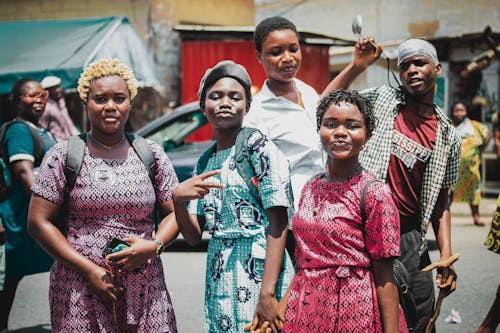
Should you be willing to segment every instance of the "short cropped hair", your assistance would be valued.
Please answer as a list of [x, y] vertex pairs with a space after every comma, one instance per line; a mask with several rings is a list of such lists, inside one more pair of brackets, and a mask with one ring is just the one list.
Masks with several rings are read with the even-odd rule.
[[10, 101], [15, 105], [16, 105], [20, 102], [21, 98], [21, 97], [25, 92], [25, 87], [28, 83], [33, 82], [39, 83], [38, 81], [32, 78], [21, 78], [14, 83], [12, 87], [10, 96], [9, 97]]
[[104, 77], [113, 76], [119, 76], [126, 82], [129, 92], [131, 100], [137, 95], [137, 81], [131, 69], [127, 66], [117, 59], [102, 59], [90, 64], [82, 73], [78, 81], [78, 90], [81, 100], [86, 104], [91, 84], [96, 80]]
[[324, 114], [332, 104], [339, 105], [343, 102], [354, 105], [358, 108], [364, 119], [367, 135], [367, 139], [370, 138], [376, 126], [376, 119], [373, 110], [373, 106], [369, 99], [354, 90], [348, 90], [341, 89], [330, 92], [329, 94], [322, 98], [317, 108], [317, 112], [316, 116], [317, 120], [317, 130], [319, 131]]
[[464, 106], [465, 108], [467, 113], [469, 113], [469, 111], [471, 108], [469, 104], [465, 102], [459, 101], [457, 101], [453, 103], [450, 108], [449, 114], [452, 115], [453, 113], [454, 108], [459, 104], [465, 105]]
[[286, 18], [276, 16], [274, 17], [266, 18], [257, 25], [253, 36], [254, 40], [255, 47], [258, 52], [262, 52], [262, 45], [264, 41], [270, 33], [274, 31], [285, 30], [293, 30], [299, 39], [299, 34], [294, 24]]

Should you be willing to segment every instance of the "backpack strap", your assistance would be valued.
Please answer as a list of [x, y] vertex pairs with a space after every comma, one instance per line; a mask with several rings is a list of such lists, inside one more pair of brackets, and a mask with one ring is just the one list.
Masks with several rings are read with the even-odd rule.
[[39, 133], [30, 123], [21, 119], [14, 119], [3, 124], [0, 128], [0, 201], [2, 201], [9, 196], [12, 191], [12, 175], [10, 171], [10, 164], [8, 160], [8, 155], [7, 148], [4, 141], [7, 130], [13, 123], [23, 123], [29, 130], [33, 140], [33, 148], [34, 166], [39, 166], [43, 160], [44, 154], [44, 145]]
[[13, 121], [23, 123], [27, 126], [30, 131], [34, 144], [34, 151], [35, 165], [39, 165], [42, 161], [44, 156], [44, 145], [41, 139], [40, 134], [34, 127], [33, 125], [21, 119], [17, 119]]
[[9, 121], [9, 122], [2, 124], [2, 126], [0, 128], [0, 155], [4, 160], [5, 164], [8, 165], [7, 157], [7, 153], [6, 148], [4, 142], [5, 135], [8, 127], [11, 123], [12, 125], [12, 121]]
[[195, 171], [196, 175], [203, 173], [206, 168], [207, 164], [210, 157], [215, 151], [216, 147], [216, 143], [214, 142], [199, 158], [195, 167]]
[[12, 184], [11, 175], [9, 169], [9, 165], [7, 157], [7, 153], [6, 148], [4, 143], [4, 139], [6, 131], [11, 122], [3, 123], [0, 129], [0, 202], [9, 196], [12, 190]]
[[[155, 198], [156, 196], [156, 190], [157, 190], [155, 178], [156, 174], [155, 170], [156, 160], [153, 153], [151, 148], [146, 140], [142, 137], [129, 132], [125, 132], [125, 136], [145, 166], [149, 177], [155, 191]], [[155, 208], [153, 214], [152, 219], [154, 223], [154, 229], [156, 233], [158, 227], [158, 223], [160, 219], [160, 208], [157, 200], [155, 200]]]
[[64, 191], [62, 207], [58, 219], [58, 224], [57, 226], [63, 235], [67, 236], [67, 224], [68, 202], [69, 194], [74, 187], [78, 175], [81, 169], [83, 163], [86, 140], [86, 133], [81, 133], [81, 134], [69, 137], [68, 142], [66, 161], [64, 169], [64, 173], [66, 181], [66, 185]]
[[[80, 171], [83, 162], [86, 139], [86, 132], [78, 135], [70, 137], [68, 140], [68, 152], [66, 160], [66, 166], [64, 172], [67, 184], [66, 189], [68, 193], [73, 189], [76, 179]], [[134, 149], [146, 167], [149, 177], [155, 187], [154, 179], [155, 175], [153, 169], [155, 163], [155, 159], [151, 149], [145, 139], [134, 134], [126, 132], [125, 135], [127, 139]]]
[[64, 170], [64, 174], [66, 179], [66, 183], [65, 196], [73, 189], [78, 175], [81, 169], [83, 163], [85, 147], [86, 143], [86, 135], [87, 134], [84, 133], [68, 138], [68, 146], [67, 151], [66, 164]]
[[40, 137], [40, 133], [34, 129], [31, 125], [27, 124], [33, 138], [34, 146], [34, 152], [35, 162], [38, 166], [42, 161], [45, 154], [44, 149], [44, 145]]
[[3, 124], [0, 130], [0, 145], [2, 146], [2, 150], [0, 153], [6, 164], [8, 165], [7, 156], [7, 152], [6, 148], [4, 144], [4, 140], [7, 130], [12, 124], [17, 123], [21, 123], [25, 125], [29, 130], [33, 140], [34, 145], [34, 149], [33, 154], [35, 160], [34, 163], [36, 165], [41, 163], [44, 155], [44, 145], [41, 139], [38, 131], [31, 125], [27, 121], [20, 119], [15, 119]]
[[[248, 138], [256, 131], [260, 130], [253, 128], [242, 127], [238, 132], [235, 144], [235, 165], [238, 172], [247, 185], [251, 194], [258, 203], [262, 206], [262, 203], [256, 187], [252, 180], [255, 176], [255, 171], [252, 163], [251, 162], [250, 154], [248, 150]], [[216, 149], [216, 143], [213, 143], [200, 157], [195, 168], [195, 173], [198, 175], [204, 172], [208, 163], [210, 157]], [[252, 170], [254, 174], [249, 174], [247, 170]]]
[[[255, 184], [252, 180], [255, 176], [255, 170], [251, 161], [250, 153], [248, 149], [248, 141], [251, 136], [254, 132], [259, 132], [257, 128], [243, 127], [239, 131], [236, 139], [235, 146], [235, 162], [238, 172], [242, 177], [246, 183], [249, 190], [251, 194], [258, 203], [262, 206], [262, 202]], [[251, 169], [252, 175], [247, 171]]]
[[127, 139], [132, 146], [147, 169], [148, 175], [153, 185], [156, 190], [155, 181], [155, 175], [154, 169], [156, 161], [150, 146], [144, 138], [128, 132], [124, 132]]
[[[80, 172], [83, 163], [87, 134], [83, 133], [78, 135], [70, 137], [68, 140], [68, 150], [64, 172], [66, 180], [65, 197], [64, 203], [66, 202], [70, 192], [74, 187], [77, 177]], [[148, 174], [156, 193], [155, 174], [154, 168], [155, 164], [155, 158], [151, 149], [151, 148], [145, 139], [132, 133], [125, 132], [125, 136], [145, 166]], [[155, 226], [155, 230], [157, 230], [159, 213], [159, 207], [156, 202], [153, 218]], [[65, 231], [66, 227], [65, 225], [60, 228]]]

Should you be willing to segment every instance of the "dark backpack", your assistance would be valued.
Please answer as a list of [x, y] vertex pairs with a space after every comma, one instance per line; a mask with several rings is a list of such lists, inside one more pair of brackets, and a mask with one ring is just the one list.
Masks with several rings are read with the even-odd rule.
[[[259, 205], [263, 207], [262, 201], [258, 191], [258, 182], [253, 165], [251, 161], [250, 151], [248, 149], [248, 140], [254, 132], [260, 132], [257, 128], [243, 127], [238, 132], [235, 143], [235, 152], [234, 156], [235, 160], [235, 166], [239, 174], [245, 182], [252, 196]], [[198, 175], [204, 172], [210, 157], [215, 150], [216, 146], [216, 142], [202, 154], [197, 163], [195, 169], [195, 173]], [[294, 213], [293, 200], [293, 195], [290, 184], [290, 178], [281, 177], [281, 182], [285, 190], [288, 200], [291, 205], [288, 209], [288, 217], [290, 220]], [[283, 159], [287, 161], [287, 166], [289, 170], [288, 160], [283, 154]]]
[[0, 129], [0, 201], [5, 200], [12, 191], [12, 176], [10, 168], [10, 164], [8, 160], [8, 155], [6, 147], [4, 143], [6, 133], [11, 124], [18, 123], [22, 123], [26, 125], [30, 131], [34, 144], [34, 150], [35, 166], [38, 166], [41, 162], [43, 158], [44, 154], [44, 145], [42, 141], [38, 132], [27, 122], [20, 119], [16, 119], [3, 124]]
[[[248, 140], [251, 135], [258, 130], [254, 128], [241, 127], [237, 135], [235, 145], [235, 162], [238, 172], [246, 183], [254, 199], [262, 206], [261, 198], [258, 193], [256, 178], [254, 171], [253, 174], [248, 174], [247, 170], [254, 170], [253, 166], [250, 159], [250, 154], [248, 150]], [[203, 173], [207, 165], [209, 159], [215, 150], [217, 143], [213, 143], [201, 156], [196, 164], [195, 171], [197, 175]]]
[[[66, 180], [66, 184], [64, 198], [64, 205], [66, 205], [69, 194], [74, 187], [78, 175], [82, 167], [87, 136], [85, 132], [78, 135], [70, 137], [68, 140], [68, 153], [66, 159], [66, 165], [64, 169], [64, 173]], [[145, 166], [152, 184], [156, 191], [154, 166], [155, 164], [155, 158], [151, 149], [151, 148], [145, 139], [134, 134], [126, 132], [125, 135], [127, 139]], [[62, 222], [59, 228], [63, 234], [66, 234], [66, 230], [67, 216], [62, 216], [61, 218]], [[155, 205], [155, 211], [153, 216], [153, 220], [155, 224], [155, 231], [157, 228], [158, 218], [158, 205]], [[63, 210], [63, 215], [67, 214], [67, 207], [65, 206]]]

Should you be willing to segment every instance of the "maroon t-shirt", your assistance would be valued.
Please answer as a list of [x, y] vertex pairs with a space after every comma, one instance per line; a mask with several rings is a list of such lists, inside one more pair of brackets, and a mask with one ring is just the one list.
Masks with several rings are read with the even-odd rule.
[[427, 118], [420, 116], [412, 109], [405, 107], [398, 114], [395, 121], [395, 128], [391, 150], [391, 154], [387, 181], [393, 192], [396, 199], [396, 203], [399, 210], [403, 231], [405, 222], [415, 221], [414, 217], [418, 216], [419, 206], [419, 198], [422, 184], [423, 174], [431, 154], [436, 141], [437, 127], [437, 117]]

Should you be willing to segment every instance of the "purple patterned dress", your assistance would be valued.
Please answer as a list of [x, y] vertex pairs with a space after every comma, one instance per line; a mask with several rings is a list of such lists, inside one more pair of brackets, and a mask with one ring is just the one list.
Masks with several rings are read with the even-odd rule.
[[[67, 239], [75, 249], [101, 267], [106, 267], [101, 254], [106, 242], [104, 235], [120, 237], [134, 236], [151, 239], [153, 227], [151, 216], [157, 198], [161, 202], [171, 199], [172, 189], [177, 185], [178, 181], [171, 163], [166, 155], [158, 145], [148, 141], [156, 160], [156, 194], [143, 163], [132, 148], [125, 159], [105, 159], [94, 157], [86, 148], [82, 167], [68, 201], [68, 228]], [[124, 293], [117, 303], [117, 312], [119, 327], [115, 327], [111, 305], [104, 304], [91, 292], [87, 282], [81, 275], [56, 262], [51, 269], [49, 299], [50, 300], [52, 332], [177, 332], [173, 307], [167, 290], [162, 265], [159, 257], [147, 260], [138, 273], [115, 271], [117, 283], [124, 288]], [[67, 152], [67, 141], [56, 145], [46, 155], [32, 190], [36, 194], [54, 203], [62, 203], [65, 184], [64, 169]]]
[[[360, 211], [360, 196], [365, 184], [376, 176], [365, 171], [342, 183], [330, 183], [322, 173], [305, 184], [299, 204], [298, 210], [293, 219], [294, 236], [297, 242], [296, 253], [298, 269], [293, 281], [286, 311], [283, 333], [318, 332], [383, 332], [373, 275], [369, 265], [372, 260], [399, 256], [399, 239], [400, 235], [398, 211], [392, 199], [389, 186], [373, 183], [366, 192], [365, 201], [365, 208], [367, 216], [364, 233]], [[407, 332], [404, 316], [400, 309], [400, 332]]]

